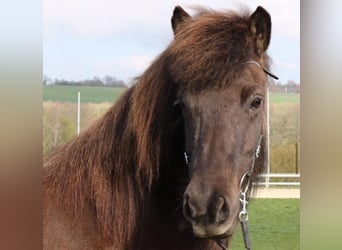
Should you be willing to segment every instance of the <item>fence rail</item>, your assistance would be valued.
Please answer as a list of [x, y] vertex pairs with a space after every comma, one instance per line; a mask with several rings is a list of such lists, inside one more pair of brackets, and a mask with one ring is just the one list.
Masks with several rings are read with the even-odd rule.
[[[258, 176], [265, 179], [265, 181], [263, 182], [258, 182], [257, 185], [263, 185], [267, 188], [270, 186], [300, 186], [300, 174], [282, 173], [272, 173], [268, 174], [263, 174]], [[298, 181], [294, 182], [293, 181], [289, 182], [284, 181], [278, 182], [274, 181], [270, 181], [269, 182], [270, 178], [298, 178]]]

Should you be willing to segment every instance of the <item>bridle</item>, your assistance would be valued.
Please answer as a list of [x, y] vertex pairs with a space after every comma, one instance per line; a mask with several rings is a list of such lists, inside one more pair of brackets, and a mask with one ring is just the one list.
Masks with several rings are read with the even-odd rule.
[[[260, 130], [257, 146], [254, 155], [252, 156], [252, 160], [251, 165], [249, 170], [243, 174], [240, 180], [240, 196], [239, 194], [240, 205], [239, 220], [241, 225], [245, 247], [248, 250], [252, 249], [251, 248], [247, 221], [248, 223], [248, 214], [247, 207], [249, 200], [249, 196], [250, 180], [254, 170], [255, 160], [259, 158], [261, 147], [261, 143], [263, 136]], [[221, 248], [223, 249], [225, 250], [225, 248]]]
[[[252, 157], [250, 167], [248, 171], [243, 174], [240, 180], [240, 192], [239, 196], [240, 204], [240, 211], [238, 215], [242, 230], [244, 242], [246, 250], [251, 250], [251, 246], [250, 241], [248, 227], [248, 215], [247, 206], [249, 201], [249, 197], [251, 182], [250, 184], [252, 174], [253, 174], [256, 159], [260, 157], [261, 144], [263, 137], [261, 129], [263, 124], [260, 122], [257, 142], [255, 151]], [[254, 60], [250, 60], [242, 64], [255, 64], [260, 68], [268, 75], [277, 80], [280, 79], [270, 72], [264, 67]], [[228, 250], [228, 248], [225, 243], [226, 243], [224, 239], [217, 239], [216, 242], [222, 250]], [[190, 175], [189, 159], [186, 152], [184, 152], [185, 163], [188, 167], [189, 171], [189, 177]]]
[[[240, 201], [240, 205], [239, 219], [242, 229], [245, 246], [246, 250], [251, 250], [249, 234], [248, 229], [248, 216], [247, 205], [249, 200], [249, 196], [250, 180], [254, 170], [255, 160], [259, 157], [261, 148], [261, 144], [263, 136], [261, 133], [261, 124], [260, 126], [259, 135], [255, 152], [252, 157], [250, 168], [248, 171], [243, 174], [240, 180], [240, 193], [239, 197]], [[225, 245], [224, 239], [217, 239], [216, 242], [221, 248], [223, 250], [229, 250]], [[186, 165], [188, 165], [189, 161], [188, 156], [186, 152], [184, 152], [184, 156]]]
[[247, 61], [244, 63], [242, 64], [254, 64], [258, 66], [260, 68], [268, 75], [277, 80], [279, 80], [279, 78], [273, 74], [268, 70], [257, 62], [253, 60], [249, 60], [251, 61]]
[[[249, 197], [251, 182], [251, 177], [254, 171], [255, 161], [259, 158], [260, 154], [262, 138], [263, 138], [262, 131], [262, 124], [260, 120], [259, 124], [260, 124], [258, 133], [258, 137], [256, 145], [254, 154], [252, 156], [250, 167], [242, 176], [240, 180], [240, 192], [239, 196], [240, 204], [240, 211], [238, 217], [241, 225], [245, 247], [247, 250], [251, 250], [251, 246], [250, 241], [248, 227], [248, 215], [247, 206], [249, 201]], [[223, 240], [216, 240], [217, 244], [220, 246], [222, 250], [228, 250], [228, 248], [224, 245]]]

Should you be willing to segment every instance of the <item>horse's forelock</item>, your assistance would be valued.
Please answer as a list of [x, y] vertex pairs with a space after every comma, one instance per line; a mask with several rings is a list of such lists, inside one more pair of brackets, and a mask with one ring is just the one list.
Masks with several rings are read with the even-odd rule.
[[[236, 80], [240, 75], [243, 68], [242, 63], [249, 60], [255, 60], [254, 43], [250, 30], [250, 11], [244, 8], [240, 13], [232, 11], [221, 12], [198, 8], [196, 14], [191, 22], [187, 22], [175, 36], [174, 40], [169, 47], [170, 69], [172, 76], [176, 81], [190, 90], [202, 90], [208, 88], [221, 88], [227, 86]], [[269, 59], [265, 52], [260, 59], [267, 69], [269, 65]]]

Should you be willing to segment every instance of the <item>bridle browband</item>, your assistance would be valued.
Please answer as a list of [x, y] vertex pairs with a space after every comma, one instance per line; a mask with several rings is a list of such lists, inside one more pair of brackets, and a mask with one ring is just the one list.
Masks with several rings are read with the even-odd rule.
[[279, 80], [279, 78], [273, 74], [268, 70], [257, 62], [253, 60], [249, 60], [251, 61], [247, 61], [244, 63], [242, 64], [254, 64], [256, 65], [260, 68], [268, 75], [273, 78], [277, 80]]
[[[242, 230], [245, 247], [247, 250], [251, 250], [251, 247], [247, 221], [248, 223], [248, 214], [247, 207], [249, 200], [249, 195], [251, 183], [250, 182], [254, 170], [255, 160], [259, 157], [261, 148], [261, 144], [263, 136], [261, 129], [262, 125], [260, 121], [260, 125], [258, 135], [258, 139], [256, 144], [256, 148], [251, 160], [250, 169], [241, 176], [240, 183], [240, 196], [239, 194], [240, 206], [241, 204], [239, 215], [238, 215]], [[254, 60], [250, 60], [242, 64], [255, 64], [266, 73], [266, 74], [275, 79], [278, 80], [279, 78], [273, 74], [264, 67]], [[225, 239], [218, 239], [215, 240], [219, 247], [223, 250], [228, 250], [228, 248], [225, 244]], [[185, 163], [188, 167], [189, 171], [189, 176], [190, 178], [191, 171], [189, 166], [189, 158], [186, 152], [184, 152]]]

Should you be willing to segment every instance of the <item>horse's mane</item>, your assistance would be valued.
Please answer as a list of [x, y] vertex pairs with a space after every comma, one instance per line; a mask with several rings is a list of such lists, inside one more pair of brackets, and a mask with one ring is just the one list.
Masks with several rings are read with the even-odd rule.
[[[173, 123], [178, 115], [172, 110], [179, 86], [191, 87], [195, 91], [202, 90], [208, 87], [208, 78], [212, 77], [218, 79], [223, 73], [219, 69], [224, 69], [227, 82], [231, 82], [239, 71], [234, 65], [247, 59], [253, 52], [249, 50], [249, 41], [242, 37], [247, 20], [247, 15], [227, 14], [201, 11], [198, 15], [207, 17], [202, 20], [202, 30], [192, 32], [202, 37], [199, 41], [195, 40], [195, 36], [188, 36], [186, 31], [177, 34], [174, 41], [152, 64], [141, 77], [137, 78], [137, 84], [125, 92], [102, 118], [87, 130], [44, 158], [44, 187], [48, 195], [55, 197], [56, 205], [64, 209], [75, 219], [81, 216], [83, 210], [90, 207], [96, 215], [98, 226], [102, 236], [118, 239], [122, 242], [127, 242], [136, 229], [137, 223], [146, 211], [149, 200], [148, 195], [159, 178], [161, 169], [168, 168], [167, 164], [171, 164], [175, 146], [171, 146]], [[228, 34], [242, 27], [242, 32], [234, 33], [234, 37], [229, 37], [225, 40], [224, 34], [216, 35], [218, 39], [208, 40], [205, 36], [211, 37], [215, 34], [210, 28], [213, 22], [230, 24]], [[195, 43], [203, 48], [203, 53], [196, 51], [183, 54], [183, 46]], [[245, 50], [239, 48], [234, 41], [241, 40], [246, 41], [244, 46]], [[204, 78], [199, 79], [204, 69], [208, 71]], [[187, 68], [189, 60], [197, 63]], [[177, 152], [181, 152], [184, 145], [178, 145]], [[260, 163], [256, 170], [261, 171]], [[195, 26], [188, 29], [199, 29]], [[228, 42], [232, 38], [233, 44]], [[265, 64], [267, 59], [265, 55]]]
[[45, 157], [44, 162], [45, 173], [44, 178], [44, 185], [48, 193], [56, 197], [57, 203], [71, 213], [72, 217], [78, 217], [86, 206], [93, 205], [99, 222], [99, 228], [102, 234], [111, 237], [114, 231], [118, 239], [127, 239], [133, 233], [136, 220], [143, 211], [143, 205], [145, 201], [145, 195], [150, 191], [153, 184], [159, 176], [160, 164], [163, 153], [162, 145], [168, 145], [167, 139], [167, 132], [170, 126], [170, 115], [167, 111], [173, 107], [168, 107], [177, 87], [168, 81], [164, 57], [160, 56], [150, 68], [138, 80], [138, 84], [126, 91], [104, 116], [89, 129], [70, 141], [62, 147]]

